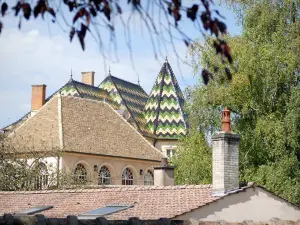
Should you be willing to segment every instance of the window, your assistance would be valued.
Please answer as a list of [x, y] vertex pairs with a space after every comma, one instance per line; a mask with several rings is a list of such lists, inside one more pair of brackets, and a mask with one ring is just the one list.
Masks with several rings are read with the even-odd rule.
[[36, 207], [35, 207], [25, 210], [18, 212], [15, 213], [15, 215], [25, 214], [30, 215], [40, 212], [53, 208], [53, 206], [38, 206]]
[[148, 170], [144, 175], [144, 185], [154, 185], [154, 176], [152, 171], [150, 170]]
[[122, 185], [133, 185], [133, 175], [132, 171], [128, 168], [124, 169], [124, 170], [122, 174]]
[[166, 149], [166, 153], [168, 158], [172, 158], [176, 153], [176, 150], [174, 149]]
[[49, 175], [48, 173], [47, 166], [43, 163], [41, 162], [35, 165], [35, 171], [36, 175], [34, 181], [34, 188], [38, 190], [40, 190], [48, 187], [48, 179]]
[[78, 164], [77, 165], [74, 172], [75, 178], [77, 182], [86, 182], [87, 180], [87, 172], [83, 164], [80, 163]]
[[133, 205], [109, 205], [102, 208], [95, 209], [88, 212], [82, 214], [78, 216], [78, 219], [82, 220], [83, 219], [95, 219], [98, 217], [107, 215], [111, 214], [124, 210], [128, 209], [133, 207]]
[[98, 184], [101, 185], [107, 185], [111, 184], [111, 174], [109, 170], [106, 166], [102, 166], [100, 169], [99, 174], [99, 179]]

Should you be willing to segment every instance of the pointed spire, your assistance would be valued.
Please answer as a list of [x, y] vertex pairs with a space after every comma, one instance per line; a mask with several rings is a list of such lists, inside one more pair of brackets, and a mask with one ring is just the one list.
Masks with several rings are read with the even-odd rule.
[[111, 76], [111, 70], [109, 65], [109, 69], [108, 76]]
[[72, 67], [71, 70], [70, 78], [69, 82], [73, 81], [73, 77], [72, 79], [73, 76], [72, 73]]
[[168, 63], [168, 59], [166, 55], [165, 62]]
[[139, 74], [137, 75], [138, 77], [138, 84], [140, 87], [140, 83]]

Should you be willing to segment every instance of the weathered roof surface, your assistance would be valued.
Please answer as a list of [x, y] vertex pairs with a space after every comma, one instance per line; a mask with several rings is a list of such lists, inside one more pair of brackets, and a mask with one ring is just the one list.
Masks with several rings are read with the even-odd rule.
[[99, 86], [101, 88], [107, 90], [107, 91], [114, 101], [121, 105], [122, 109], [127, 110], [131, 117], [129, 120], [142, 134], [152, 137], [152, 133], [147, 129], [146, 125], [146, 121], [144, 117], [142, 112], [146, 103], [148, 99], [148, 96], [141, 86], [121, 79], [113, 76], [109, 74], [103, 81]]
[[[107, 91], [98, 87], [93, 86], [89, 85], [76, 81], [71, 78], [69, 81], [58, 90], [51, 95], [46, 99], [46, 103], [47, 102], [53, 98], [57, 93], [59, 93], [64, 96], [71, 96], [84, 98], [96, 100], [101, 101], [105, 101], [110, 104], [113, 108], [117, 109], [121, 106], [114, 101], [113, 101], [111, 97], [109, 96]], [[13, 130], [19, 126], [29, 118], [31, 113], [29, 112], [15, 122], [5, 127], [4, 130], [7, 131]]]
[[74, 97], [62, 97], [61, 105], [62, 109], [63, 142], [65, 152], [66, 151], [71, 151], [124, 157], [160, 161], [162, 154], [156, 149], [136, 130], [124, 119], [107, 103], [90, 100]]
[[[64, 151], [112, 156], [113, 157], [121, 157], [146, 160], [158, 161], [162, 158], [162, 154], [156, 149], [137, 131], [111, 107], [111, 105], [105, 102], [77, 97], [56, 95], [47, 102], [34, 116], [30, 118], [16, 129], [14, 133], [15, 137], [27, 137], [32, 140], [27, 143], [34, 144], [41, 143], [48, 147], [60, 148]], [[37, 148], [27, 148], [32, 150], [41, 151]]]
[[153, 186], [128, 186], [109, 188], [75, 190], [24, 192], [0, 192], [0, 211], [7, 213], [11, 213], [23, 210], [40, 205], [54, 205], [53, 209], [41, 212], [46, 216], [51, 217], [65, 217], [69, 215], [78, 215], [85, 212], [108, 205], [135, 205], [132, 208], [107, 216], [108, 219], [127, 219], [130, 217], [138, 217], [141, 219], [148, 219], [171, 218], [185, 213], [217, 200], [220, 197], [211, 197], [211, 185], [188, 185], [186, 186], [167, 186], [163, 187]]
[[175, 76], [170, 65], [167, 60], [166, 60], [161, 69], [152, 90], [144, 110], [145, 117], [147, 121], [147, 126], [156, 137], [160, 139], [177, 139], [181, 136], [186, 134], [187, 125], [185, 121], [186, 117], [183, 112], [184, 98], [177, 81]]

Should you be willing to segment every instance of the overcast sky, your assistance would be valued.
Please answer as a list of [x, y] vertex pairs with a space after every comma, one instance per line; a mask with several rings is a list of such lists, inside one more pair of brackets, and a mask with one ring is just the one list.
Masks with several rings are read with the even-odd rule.
[[[23, 21], [21, 30], [18, 29], [18, 19], [9, 14], [3, 21], [4, 27], [0, 36], [0, 128], [14, 122], [30, 110], [31, 98], [31, 84], [47, 84], [47, 96], [51, 95], [54, 91], [58, 89], [70, 79], [70, 71], [72, 68], [73, 74], [73, 79], [81, 81], [81, 72], [86, 71], [95, 71], [95, 85], [97, 85], [104, 79], [107, 74], [97, 43], [90, 37], [87, 38], [86, 49], [83, 53], [77, 39], [70, 43], [68, 34], [69, 30], [65, 33], [57, 24], [47, 23], [40, 18], [27, 22]], [[136, 83], [138, 82], [137, 73], [140, 77], [140, 83], [147, 93], [149, 93], [159, 72], [164, 60], [162, 56], [157, 62], [154, 57], [153, 50], [149, 36], [146, 31], [139, 28], [139, 20], [135, 18], [131, 34], [133, 46], [133, 57], [135, 70], [131, 64], [128, 47], [120, 34], [117, 40], [119, 61], [115, 63], [107, 61], [105, 65], [110, 66], [112, 75]], [[171, 48], [164, 54], [166, 54], [180, 85], [182, 90], [188, 85], [192, 85], [196, 82], [198, 78], [193, 76], [192, 69], [183, 64], [180, 64], [181, 73], [178, 67], [177, 61]], [[226, 23], [231, 34], [238, 34], [241, 28], [235, 24], [234, 14], [222, 5], [217, 7], [226, 18]], [[195, 37], [200, 37], [198, 32], [194, 32], [194, 28], [189, 20], [181, 24], [185, 31], [189, 31]], [[186, 49], [182, 42], [177, 42], [176, 48], [180, 55], [184, 58]]]

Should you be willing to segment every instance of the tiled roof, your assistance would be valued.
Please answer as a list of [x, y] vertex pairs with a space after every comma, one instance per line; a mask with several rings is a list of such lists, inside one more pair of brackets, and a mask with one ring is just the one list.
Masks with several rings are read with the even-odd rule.
[[96, 189], [66, 190], [19, 192], [0, 192], [0, 212], [11, 213], [23, 210], [40, 205], [54, 205], [53, 209], [42, 212], [45, 216], [52, 217], [65, 217], [69, 215], [78, 215], [85, 212], [108, 205], [134, 205], [134, 207], [107, 216], [108, 219], [127, 219], [130, 217], [138, 217], [141, 219], [148, 219], [171, 218], [185, 213], [210, 203], [219, 199], [219, 197], [211, 197], [211, 185], [188, 185], [184, 186], [167, 186], [163, 187], [155, 186], [133, 186], [111, 187]]
[[148, 99], [148, 96], [141, 86], [121, 79], [113, 76], [109, 74], [103, 81], [99, 86], [101, 88], [107, 90], [112, 99], [123, 107], [123, 109], [127, 110], [131, 117], [129, 121], [143, 134], [152, 137], [152, 133], [147, 129], [146, 122], [142, 112], [146, 103]]
[[89, 85], [70, 79], [71, 80], [58, 91], [64, 96], [71, 96], [84, 98], [91, 99], [95, 100], [106, 101], [115, 108], [118, 108], [119, 106], [116, 102], [112, 100], [107, 91], [101, 88]]
[[[56, 95], [52, 98], [38, 111], [36, 115], [30, 118], [16, 129], [13, 135], [17, 137], [27, 137], [33, 139], [28, 142], [37, 145], [40, 143], [54, 148], [58, 147], [68, 152], [84, 153], [118, 157], [156, 161], [160, 161], [162, 154], [156, 149], [118, 113], [106, 102], [77, 97]], [[33, 151], [35, 148], [27, 148]]]
[[151, 93], [144, 110], [145, 117], [147, 121], [147, 126], [156, 137], [160, 139], [177, 139], [181, 136], [186, 134], [187, 125], [185, 121], [186, 117], [183, 111], [184, 98], [170, 64], [166, 61], [163, 65], [152, 89]]

